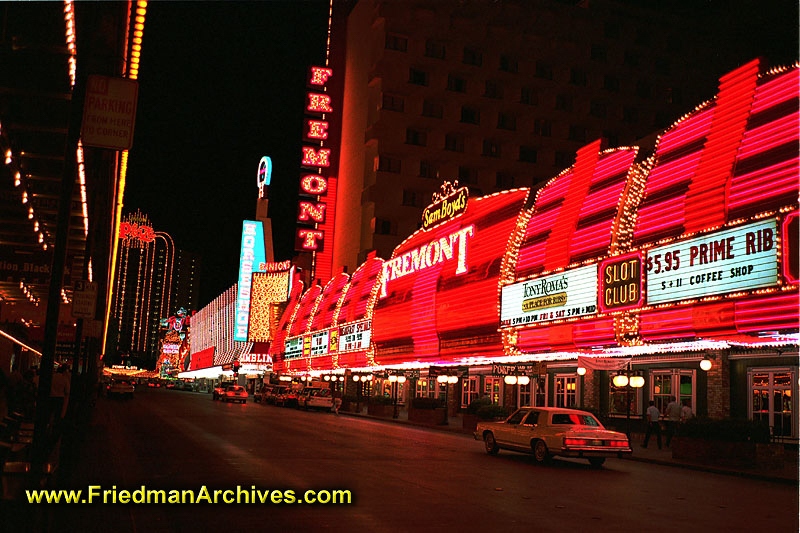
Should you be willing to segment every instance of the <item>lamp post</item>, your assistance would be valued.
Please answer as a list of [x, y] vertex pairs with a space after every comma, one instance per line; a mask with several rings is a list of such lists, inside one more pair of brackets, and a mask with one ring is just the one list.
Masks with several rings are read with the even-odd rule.
[[636, 375], [631, 376], [631, 365], [629, 362], [624, 374], [618, 374], [613, 378], [613, 382], [616, 387], [625, 387], [626, 397], [626, 434], [630, 443], [630, 396], [631, 388], [641, 388], [644, 384], [644, 379], [642, 376]]

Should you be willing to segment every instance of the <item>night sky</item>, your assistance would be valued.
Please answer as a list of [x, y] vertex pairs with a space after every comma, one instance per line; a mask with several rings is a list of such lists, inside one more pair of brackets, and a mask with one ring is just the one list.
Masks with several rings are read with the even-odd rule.
[[[236, 282], [242, 220], [255, 218], [257, 164], [264, 154], [273, 160], [273, 178], [269, 192], [276, 261], [292, 257], [307, 72], [310, 65], [324, 65], [328, 8], [328, 1], [304, 0], [288, 2], [149, 2], [139, 77], [140, 86], [134, 143], [131, 151], [124, 212], [140, 209], [150, 217], [156, 231], [165, 231], [173, 237], [176, 247], [201, 254], [200, 307]], [[694, 24], [687, 24], [687, 39], [730, 49], [739, 63], [709, 65], [716, 78], [760, 54], [770, 66], [797, 61], [797, 1], [726, 1], [662, 2], [662, 8], [690, 14]]]

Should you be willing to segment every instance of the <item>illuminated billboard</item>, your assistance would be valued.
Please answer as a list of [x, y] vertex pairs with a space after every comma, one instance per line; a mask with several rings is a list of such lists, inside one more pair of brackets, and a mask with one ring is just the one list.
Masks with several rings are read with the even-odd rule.
[[254, 221], [244, 220], [243, 225], [240, 256], [234, 336], [234, 341], [247, 341], [249, 320], [252, 279], [253, 272], [264, 272], [266, 268], [266, 261], [262, 221]]

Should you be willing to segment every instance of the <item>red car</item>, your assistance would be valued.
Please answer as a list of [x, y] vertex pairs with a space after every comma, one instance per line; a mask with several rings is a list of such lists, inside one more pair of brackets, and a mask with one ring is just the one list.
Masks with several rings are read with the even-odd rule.
[[213, 400], [220, 400], [225, 394], [228, 385], [222, 384], [213, 389], [212, 396]]
[[237, 385], [232, 385], [227, 387], [224, 394], [220, 399], [223, 401], [238, 401], [242, 403], [246, 403], [248, 397], [248, 393], [244, 387]]

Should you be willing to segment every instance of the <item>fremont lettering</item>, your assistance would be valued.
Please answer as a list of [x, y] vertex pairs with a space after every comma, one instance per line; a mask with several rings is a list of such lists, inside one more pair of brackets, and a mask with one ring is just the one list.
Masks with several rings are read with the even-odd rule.
[[380, 298], [387, 296], [387, 283], [398, 278], [435, 266], [446, 261], [452, 260], [455, 256], [457, 261], [456, 276], [467, 272], [467, 246], [468, 238], [474, 236], [474, 225], [469, 225], [449, 235], [430, 242], [403, 254], [384, 263], [382, 272], [381, 281]]

